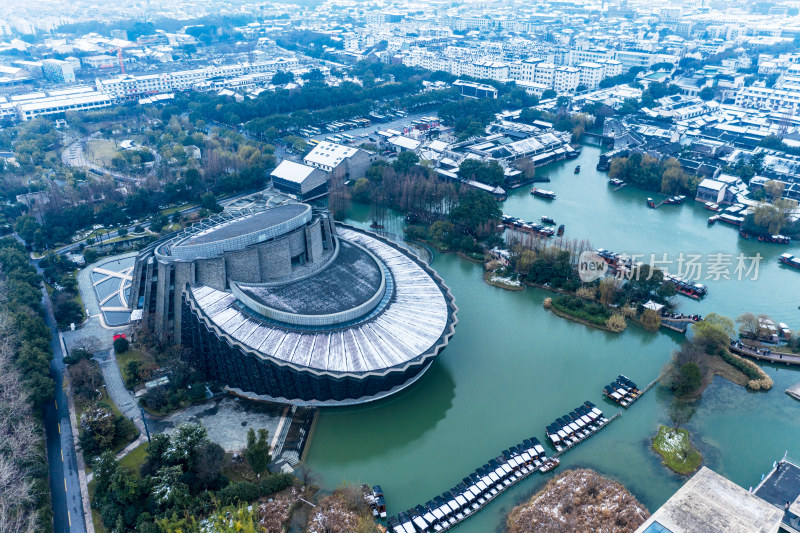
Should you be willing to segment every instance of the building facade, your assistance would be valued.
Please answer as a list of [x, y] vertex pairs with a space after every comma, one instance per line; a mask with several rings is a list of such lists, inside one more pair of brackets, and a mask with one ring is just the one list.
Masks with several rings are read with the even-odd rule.
[[436, 273], [409, 251], [377, 235], [344, 226], [336, 227], [329, 212], [291, 201], [277, 207], [220, 214], [177, 235], [153, 244], [140, 253], [132, 274], [130, 308], [138, 309], [159, 336], [188, 346], [192, 363], [210, 379], [219, 381], [236, 392], [270, 400], [311, 405], [344, 405], [366, 402], [392, 394], [417, 380], [449, 341], [454, 331], [457, 310], [452, 295]]

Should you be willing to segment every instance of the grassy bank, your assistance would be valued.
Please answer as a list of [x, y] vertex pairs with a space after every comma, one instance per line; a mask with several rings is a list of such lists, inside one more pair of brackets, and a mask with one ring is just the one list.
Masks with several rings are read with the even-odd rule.
[[689, 475], [697, 471], [701, 466], [703, 459], [702, 454], [692, 446], [689, 433], [686, 429], [677, 429], [662, 425], [660, 426], [657, 434], [652, 441], [652, 447], [662, 458], [662, 463], [674, 472], [684, 475]]

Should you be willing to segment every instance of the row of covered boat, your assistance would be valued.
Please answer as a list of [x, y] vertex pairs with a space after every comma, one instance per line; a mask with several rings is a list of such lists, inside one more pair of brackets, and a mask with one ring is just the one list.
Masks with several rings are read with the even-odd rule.
[[504, 226], [520, 231], [529, 232], [541, 237], [552, 237], [555, 235], [563, 235], [564, 229], [563, 225], [559, 226], [557, 230], [553, 228], [545, 226], [544, 224], [554, 224], [554, 221], [548, 217], [541, 218], [544, 223], [530, 222], [523, 219], [503, 214], [501, 217], [501, 221]]
[[636, 384], [625, 376], [620, 374], [612, 383], [604, 387], [603, 394], [612, 401], [623, 407], [627, 407], [641, 396], [643, 392], [639, 390]]
[[610, 421], [590, 400], [586, 402], [568, 414], [557, 419], [546, 428], [546, 434], [555, 448], [559, 453], [572, 448], [604, 427]]
[[673, 284], [678, 293], [697, 300], [704, 298], [708, 293], [708, 288], [702, 284], [693, 282], [665, 272], [664, 277], [665, 282], [669, 282]]
[[783, 244], [787, 245], [791, 243], [791, 239], [790, 237], [778, 234], [757, 234], [751, 233], [743, 229], [740, 229], [739, 234], [741, 238], [748, 239], [751, 237], [755, 237], [758, 241], [762, 242], [779, 244]]
[[548, 458], [544, 448], [538, 439], [534, 437], [525, 440], [518, 445], [503, 451], [502, 455], [490, 461], [465, 478], [453, 488], [430, 500], [424, 505], [419, 505], [388, 519], [389, 530], [394, 533], [417, 533], [440, 532], [449, 529], [479, 510], [507, 488], [536, 471], [546, 472], [558, 465], [558, 458]]
[[647, 203], [648, 207], [655, 209], [661, 205], [677, 205], [682, 204], [685, 200], [687, 196], [681, 195], [674, 195], [676, 196], [671, 196], [663, 200], [660, 204], [656, 204], [652, 197], [647, 197]]

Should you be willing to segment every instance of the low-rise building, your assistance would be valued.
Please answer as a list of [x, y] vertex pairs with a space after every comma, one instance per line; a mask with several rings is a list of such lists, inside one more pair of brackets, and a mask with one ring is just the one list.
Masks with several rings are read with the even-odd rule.
[[294, 195], [304, 201], [324, 196], [328, 190], [328, 174], [321, 169], [287, 160], [283, 160], [271, 173], [273, 186], [279, 191]]
[[704, 466], [641, 526], [637, 529], [635, 533], [729, 533], [733, 532], [762, 533], [778, 533], [784, 513], [779, 509]]
[[322, 141], [310, 152], [304, 158], [304, 163], [328, 173], [329, 176], [341, 179], [356, 179], [364, 176], [373, 158], [363, 150], [326, 141]]

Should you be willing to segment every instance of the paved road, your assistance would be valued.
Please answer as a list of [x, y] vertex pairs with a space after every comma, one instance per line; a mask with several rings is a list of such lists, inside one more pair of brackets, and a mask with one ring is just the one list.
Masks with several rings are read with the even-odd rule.
[[51, 365], [51, 374], [55, 382], [55, 393], [54, 400], [47, 403], [43, 409], [46, 443], [46, 450], [49, 469], [54, 528], [55, 533], [72, 532], [86, 533], [86, 529], [78, 473], [77, 458], [69, 416], [68, 402], [63, 387], [63, 375], [64, 369], [63, 354], [49, 296], [42, 286], [42, 302], [46, 311], [44, 319], [52, 334], [51, 347], [54, 355]]

